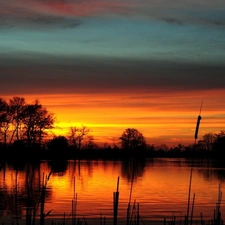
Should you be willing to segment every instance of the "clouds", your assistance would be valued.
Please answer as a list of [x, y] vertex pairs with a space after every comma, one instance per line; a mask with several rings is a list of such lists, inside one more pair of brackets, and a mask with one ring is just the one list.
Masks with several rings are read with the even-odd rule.
[[[63, 28], [73, 28], [79, 25], [79, 21], [76, 16], [71, 17], [66, 14], [68, 13], [63, 13], [58, 10], [51, 10], [51, 6], [48, 6], [47, 1], [44, 4], [40, 1], [8, 1], [4, 3], [3, 2], [3, 6], [0, 10], [1, 15], [0, 20], [0, 26], [3, 27], [14, 28], [21, 27], [19, 28], [34, 29], [39, 28], [43, 29], [48, 28], [56, 29]], [[69, 4], [68, 7], [69, 9]]]
[[27, 64], [11, 67], [1, 67], [0, 70], [1, 77], [0, 94], [27, 94], [31, 93], [33, 94], [44, 93], [48, 94], [61, 93], [105, 93], [144, 92], [161, 91], [165, 93], [174, 92], [180, 93], [183, 92], [214, 90], [224, 88], [225, 79], [224, 75], [225, 67], [199, 66], [201, 65], [181, 64], [156, 62], [124, 60], [122, 59], [113, 61], [104, 59], [94, 59], [89, 61], [78, 59], [73, 63], [65, 65], [59, 63], [47, 64]]
[[139, 60], [162, 63], [169, 62], [190, 63], [204, 65], [212, 65], [224, 66], [225, 62], [225, 51], [221, 51], [225, 45], [225, 30], [223, 29], [194, 26], [192, 25], [177, 25], [178, 21], [170, 21], [166, 23], [132, 18], [116, 17], [118, 18], [101, 18], [83, 19], [78, 22], [76, 27], [71, 29], [46, 29], [42, 30], [38, 29], [5, 29], [1, 36], [0, 48], [2, 59], [0, 64], [4, 62], [4, 65], [26, 61], [28, 63], [36, 62], [45, 64], [57, 62], [65, 65], [77, 61], [85, 61], [85, 57], [88, 62], [94, 59], [108, 59], [112, 61], [116, 58], [118, 63], [122, 59]]
[[224, 2], [220, 0], [211, 1], [195, 0], [188, 1], [184, 0], [178, 1], [171, 0], [151, 1], [142, 0], [138, 1], [130, 0], [125, 0], [121, 1], [115, 0], [86, 0], [82, 1], [72, 0], [45, 0], [47, 1], [37, 0], [33, 1], [23, 0], [18, 1], [14, 0], [10, 0], [6, 1], [1, 1], [1, 10], [0, 8], [1, 21], [0, 26], [22, 26], [31, 28], [31, 26], [41, 26], [46, 27], [46, 25], [53, 28], [55, 24], [59, 24], [59, 27], [74, 27], [74, 23], [77, 24], [76, 20], [82, 18], [87, 18], [107, 16], [109, 17], [113, 16], [136, 17], [148, 19], [154, 19], [170, 23], [181, 24], [197, 23], [202, 24], [209, 24], [217, 26], [224, 26], [225, 19], [224, 10]]
[[44, 29], [47, 25], [53, 29], [56, 23], [60, 27], [72, 28], [77, 25], [77, 18], [84, 17], [92, 16], [106, 13], [111, 12], [116, 13], [122, 10], [123, 12], [124, 3], [119, 3], [115, 1], [98, 1], [100, 0], [92, 1], [63, 1], [59, 0], [53, 1], [50, 0], [46, 1], [38, 0], [34, 1], [22, 0], [20, 1], [10, 0], [5, 2], [1, 2], [2, 6], [0, 10], [1, 17], [0, 24], [1, 26], [16, 27], [22, 27], [29, 28], [42, 25]]
[[219, 0], [206, 2], [201, 0], [181, 1], [168, 0], [136, 1], [87, 0], [83, 1], [67, 0], [37, 0], [33, 1], [23, 0], [2, 1], [1, 13], [0, 60], [0, 69], [2, 81], [0, 85], [2, 93], [12, 91], [12, 82], [18, 83], [13, 92], [36, 92], [40, 90], [47, 93], [60, 92], [86, 91], [103, 92], [107, 90], [113, 91], [133, 89], [142, 90], [157, 89], [161, 88], [166, 91], [173, 90], [186, 90], [223, 88], [225, 65], [225, 31], [223, 27], [225, 15], [221, 7], [224, 3]]
[[[104, 128], [104, 136], [121, 131], [129, 125], [140, 126], [147, 137], [151, 137], [153, 133], [163, 137], [167, 133], [168, 140], [181, 135], [180, 140], [186, 137], [192, 140], [196, 121], [196, 111], [198, 112], [200, 102], [204, 99], [204, 112], [207, 116], [208, 122], [202, 123], [205, 133], [220, 129], [224, 120], [225, 60], [225, 15], [224, 11], [225, 5], [224, 0], [206, 1], [202, 0], [67, 0], [0, 0], [0, 96], [25, 96], [29, 99], [39, 98], [42, 103], [50, 107], [57, 115], [62, 125], [68, 127], [72, 124], [81, 123], [96, 128], [96, 132], [100, 132], [99, 127]], [[194, 117], [192, 127], [190, 116]], [[118, 127], [117, 131], [112, 131], [114, 127]]]

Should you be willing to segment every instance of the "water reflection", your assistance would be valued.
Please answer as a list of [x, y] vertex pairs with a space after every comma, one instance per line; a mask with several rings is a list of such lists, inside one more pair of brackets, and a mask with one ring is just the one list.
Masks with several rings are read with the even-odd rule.
[[[45, 172], [41, 173], [40, 167], [40, 163], [25, 163], [22, 161], [18, 162], [14, 161], [10, 161], [7, 165], [1, 172], [1, 209], [1, 215], [11, 215], [14, 220], [15, 218], [17, 225], [22, 215], [25, 215], [26, 224], [29, 225], [34, 224], [36, 220], [38, 215], [43, 216], [40, 210], [44, 210], [44, 202], [51, 199], [51, 190], [47, 188], [45, 181], [46, 177]], [[10, 173], [7, 172], [10, 171]]]
[[136, 181], [138, 177], [142, 177], [145, 169], [147, 160], [145, 159], [132, 159], [128, 160], [125, 160], [121, 162], [122, 167], [121, 169], [121, 173], [122, 177], [126, 179], [128, 182], [135, 181]]
[[25, 160], [19, 159], [21, 160], [9, 160], [7, 163], [7, 165], [10, 169], [18, 171], [24, 171], [26, 167], [27, 162]]
[[62, 176], [66, 173], [68, 164], [68, 161], [66, 160], [50, 160], [48, 163], [48, 165], [50, 169], [53, 172], [51, 173], [56, 173], [62, 175]]
[[223, 183], [225, 179], [225, 168], [222, 168], [220, 164], [217, 164], [217, 162], [212, 162], [214, 163], [209, 163], [204, 166], [200, 167], [198, 167], [198, 173], [200, 173], [202, 177], [203, 176], [206, 181], [218, 180], [218, 181]]
[[[142, 217], [146, 220], [150, 219], [155, 220], [171, 216], [173, 212], [180, 212], [183, 216], [186, 210], [187, 196], [190, 172], [191, 160], [183, 159], [152, 159], [150, 160], [108, 161], [69, 161], [65, 160], [36, 162], [26, 163], [22, 161], [12, 161], [2, 165], [0, 172], [0, 216], [1, 222], [12, 220], [19, 224], [22, 218], [29, 225], [33, 224], [37, 219], [39, 224], [43, 224], [44, 218], [54, 218], [58, 217], [62, 218], [64, 211], [68, 216], [71, 212], [71, 202], [74, 198], [74, 194], [78, 193], [78, 200], [77, 217], [94, 218], [99, 218], [100, 212], [108, 218], [112, 218], [112, 195], [116, 188], [117, 177], [121, 177], [120, 182], [119, 216], [124, 218], [129, 197], [130, 187], [130, 183], [134, 181], [133, 196], [141, 206], [141, 211]], [[205, 218], [212, 218], [218, 194], [218, 184], [222, 181], [222, 188], [225, 174], [221, 163], [210, 160], [194, 160], [193, 181], [193, 190], [196, 194], [196, 204], [195, 213], [199, 216], [202, 211]], [[222, 215], [225, 215], [224, 202], [222, 200]]]

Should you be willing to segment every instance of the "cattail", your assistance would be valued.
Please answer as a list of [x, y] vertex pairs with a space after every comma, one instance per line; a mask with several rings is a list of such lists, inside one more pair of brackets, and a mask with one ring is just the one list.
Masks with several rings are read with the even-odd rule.
[[195, 134], [194, 138], [197, 139], [198, 137], [198, 132], [200, 124], [201, 116], [199, 115], [197, 119], [196, 130], [195, 129]]
[[202, 107], [203, 101], [202, 101], [200, 109], [199, 115], [197, 119], [196, 129], [195, 132], [195, 136], [194, 134], [195, 141], [198, 137], [198, 132], [200, 124], [200, 120], [202, 119], [200, 114], [201, 114]]

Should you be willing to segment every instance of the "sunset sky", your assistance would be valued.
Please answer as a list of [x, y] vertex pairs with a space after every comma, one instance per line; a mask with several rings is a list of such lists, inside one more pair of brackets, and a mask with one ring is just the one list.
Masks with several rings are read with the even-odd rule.
[[158, 145], [163, 144], [172, 145], [193, 143], [196, 122], [202, 100], [202, 119], [199, 132], [199, 139], [206, 133], [210, 132], [215, 133], [225, 129], [225, 0], [217, 0], [102, 0], [0, 0], [0, 97], [7, 100], [14, 96], [24, 97], [29, 103], [38, 98], [49, 111], [54, 113], [57, 119], [55, 134], [66, 134], [71, 126], [88, 126], [97, 143], [119, 143], [119, 137], [126, 128], [135, 128], [142, 132], [148, 143]]

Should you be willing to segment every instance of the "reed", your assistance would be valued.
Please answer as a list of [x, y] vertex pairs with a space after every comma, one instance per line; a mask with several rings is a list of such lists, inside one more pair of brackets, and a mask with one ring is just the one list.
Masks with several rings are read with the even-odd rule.
[[129, 225], [130, 223], [130, 218], [131, 214], [130, 216], [131, 211], [129, 210], [131, 210], [131, 206], [132, 192], [133, 188], [134, 176], [134, 163], [132, 159], [131, 163], [132, 161], [132, 177], [130, 189], [129, 201], [128, 202], [127, 213], [126, 220], [126, 222], [127, 220], [126, 225]]
[[46, 217], [50, 214], [52, 210], [48, 211], [45, 215], [44, 211], [45, 201], [46, 196], [45, 198], [46, 195], [47, 183], [49, 180], [51, 175], [51, 171], [49, 174], [49, 175], [44, 178], [44, 172], [43, 175], [43, 182], [41, 191], [40, 202], [40, 225], [44, 225], [45, 221], [45, 217]]
[[[166, 218], [161, 222], [165, 225], [191, 225], [195, 222], [196, 224], [200, 223], [200, 225], [225, 225], [222, 219], [221, 210], [222, 194], [221, 187], [221, 183], [219, 183], [218, 190], [218, 196], [213, 215], [213, 217], [210, 221], [206, 221], [203, 219], [203, 215], [201, 212], [198, 222], [193, 221], [195, 201], [195, 192], [192, 199], [192, 201], [190, 200], [192, 184], [193, 172], [193, 164], [192, 164], [189, 183], [188, 196], [187, 213], [179, 222], [173, 212], [172, 218], [168, 220]], [[40, 181], [42, 180], [41, 184], [40, 197], [40, 201], [33, 215], [33, 224], [31, 222], [30, 213], [26, 219], [26, 225], [31, 224], [31, 225], [35, 225], [36, 211], [40, 208], [40, 219], [38, 224], [44, 225], [46, 217], [50, 214], [52, 210], [45, 213], [45, 206], [47, 186], [48, 181], [50, 180], [51, 172], [46, 176], [43, 172], [43, 177]], [[132, 178], [130, 190], [129, 203], [128, 201], [127, 215], [125, 223], [128, 225], [136, 225], [145, 224], [140, 215], [140, 205], [134, 200], [133, 204], [131, 204], [133, 184], [133, 178]], [[63, 214], [62, 222], [58, 222], [58, 225], [71, 225], [72, 221], [72, 225], [89, 225], [85, 217], [81, 219], [77, 217], [77, 201], [76, 184], [76, 180], [74, 176], [73, 197], [71, 207], [71, 213], [69, 216], [73, 220], [66, 219], [66, 213]], [[118, 220], [119, 200], [119, 189], [120, 177], [118, 177], [117, 182], [116, 190], [113, 194], [113, 225], [123, 224]], [[100, 216], [99, 225], [106, 225], [106, 218], [101, 213]], [[19, 221], [17, 219], [15, 224], [19, 225]], [[16, 189], [18, 184], [16, 178]], [[52, 225], [57, 223], [52, 221]], [[16, 191], [16, 196], [17, 194], [17, 188]]]
[[74, 184], [73, 193], [72, 208], [72, 225], [76, 225], [76, 216], [77, 204], [78, 196], [77, 198], [76, 187], [76, 180], [74, 176]]
[[[203, 213], [200, 213], [200, 218], [199, 222], [194, 221], [196, 225], [200, 224], [201, 225], [224, 225], [224, 223], [222, 219], [221, 211], [222, 193], [221, 188], [221, 184], [219, 184], [218, 193], [218, 197], [214, 211], [214, 215], [212, 219], [209, 221], [205, 221], [203, 218]], [[129, 203], [130, 210], [129, 219], [129, 225], [138, 225], [148, 223], [147, 221], [143, 221], [140, 215], [140, 205], [134, 200], [133, 204]], [[42, 192], [41, 198], [42, 203], [40, 205], [41, 212], [40, 215], [40, 220], [39, 224], [42, 225], [45, 223], [45, 218], [50, 214], [51, 210], [47, 213], [45, 215], [44, 210], [44, 206], [45, 196], [43, 193], [46, 189], [46, 183], [42, 186]], [[187, 223], [186, 216], [184, 218], [183, 223], [182, 220], [178, 221], [177, 222], [176, 217], [173, 212], [172, 218], [168, 220], [165, 217], [163, 222], [162, 220], [162, 224], [167, 225], [184, 225]], [[114, 198], [113, 204], [114, 208], [113, 219], [113, 225], [116, 224], [123, 224], [122, 222], [118, 223], [117, 213], [119, 200], [119, 198]], [[84, 216], [82, 219], [78, 218], [74, 221], [75, 215], [73, 215], [72, 218], [72, 225], [89, 225], [88, 222]], [[69, 219], [66, 219], [66, 214], [64, 213], [62, 222], [56, 222], [52, 221], [51, 224], [54, 225], [69, 225], [71, 224]], [[191, 210], [189, 222], [190, 225], [194, 222], [193, 220], [195, 200], [195, 193], [193, 196], [191, 207], [192, 205]], [[100, 213], [100, 218], [99, 225], [106, 225], [106, 218], [101, 214]], [[120, 193], [119, 192], [119, 180], [118, 178], [117, 187], [117, 191], [113, 193]], [[74, 201], [71, 207], [72, 207], [72, 212], [75, 212], [74, 207]], [[19, 225], [18, 221], [16, 221], [16, 224]], [[14, 224], [14, 221], [12, 221], [12, 224]], [[44, 186], [45, 188], [44, 190], [43, 188]], [[115, 194], [113, 195], [116, 196]], [[2, 225], [4, 224], [3, 222]], [[107, 223], [110, 224], [112, 223]]]
[[103, 217], [101, 212], [100, 219], [100, 225], [106, 225], [106, 217], [105, 216]]
[[117, 188], [116, 192], [113, 193], [113, 225], [117, 225], [117, 219], [118, 211], [119, 195], [119, 178], [118, 176], [117, 184]]
[[214, 211], [214, 225], [221, 225], [222, 220], [221, 218], [221, 214], [220, 210], [222, 197], [221, 184], [220, 182], [218, 189], [218, 199], [216, 205], [216, 209]]

